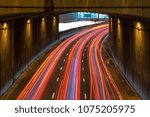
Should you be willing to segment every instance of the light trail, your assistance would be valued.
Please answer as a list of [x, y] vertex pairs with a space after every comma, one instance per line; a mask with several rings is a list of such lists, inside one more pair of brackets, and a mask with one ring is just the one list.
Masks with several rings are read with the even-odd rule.
[[[65, 100], [66, 99], [74, 99], [79, 100], [81, 96], [80, 96], [81, 75], [81, 66], [82, 54], [85, 47], [88, 41], [95, 35], [101, 31], [102, 30], [99, 30], [92, 32], [89, 34], [83, 36], [73, 47], [72, 51], [71, 51], [69, 56], [68, 59], [67, 65], [66, 65], [63, 77], [63, 79], [59, 88], [58, 95], [57, 99]], [[83, 68], [82, 69], [83, 71]]]
[[[122, 96], [109, 71], [104, 61], [100, 50], [102, 43], [103, 38], [108, 32], [108, 25], [102, 25], [82, 31], [79, 33], [67, 39], [59, 45], [58, 46], [57, 48], [53, 50], [40, 67], [25, 87], [17, 98], [19, 100], [24, 99], [33, 100], [42, 99], [42, 97], [48, 85], [48, 83], [53, 74], [57, 72], [58, 71], [54, 71], [57, 66], [58, 68], [58, 62], [63, 55], [66, 57], [62, 59], [62, 61], [63, 65], [59, 66], [59, 70], [61, 71], [58, 78], [58, 73], [55, 81], [58, 85], [56, 89], [52, 94], [52, 99], [65, 100], [79, 100], [81, 99], [81, 95], [84, 95], [83, 99], [97, 99], [95, 100], [104, 99], [122, 99]], [[90, 74], [90, 78], [89, 79], [85, 79], [86, 77], [81, 78], [81, 73], [86, 74], [86, 70], [85, 66], [82, 66], [83, 62], [85, 65], [86, 61], [87, 60], [83, 60], [87, 57]], [[90, 89], [90, 93], [89, 91], [90, 97], [86, 92], [85, 90], [83, 94], [81, 94], [81, 85], [82, 81], [84, 86], [88, 81], [89, 81], [90, 83], [89, 85]], [[73, 45], [71, 49], [69, 47], [69, 53], [65, 53], [65, 52], [70, 45]]]
[[[63, 42], [55, 49], [51, 52], [51, 53], [43, 63], [25, 87], [17, 98], [18, 100], [25, 99], [33, 99], [31, 100], [41, 99], [45, 89], [46, 89], [48, 82], [49, 81], [51, 77], [53, 72], [54, 72], [54, 68], [55, 68], [57, 64], [59, 59], [62, 55], [68, 46], [74, 42], [74, 41], [78, 40], [78, 38], [92, 31], [100, 29], [100, 28], [104, 26], [98, 26], [94, 28], [93, 28], [80, 32], [80, 33], [73, 36], [69, 38]], [[79, 99], [79, 89], [81, 88], [76, 87], [76, 91], [77, 89], [75, 96], [76, 98], [74, 99]], [[81, 58], [80, 56], [77, 57]], [[85, 42], [84, 46], [86, 44]], [[80, 81], [75, 81], [78, 82]], [[73, 66], [72, 67], [73, 69]]]
[[98, 100], [101, 99], [105, 100], [108, 99], [122, 99], [122, 98], [121, 94], [110, 73], [107, 67], [106, 66], [101, 54], [100, 50], [103, 37], [108, 33], [108, 30], [105, 30], [94, 39], [91, 44], [89, 48], [89, 59], [90, 77], [91, 81], [90, 98], [91, 99], [93, 98]]

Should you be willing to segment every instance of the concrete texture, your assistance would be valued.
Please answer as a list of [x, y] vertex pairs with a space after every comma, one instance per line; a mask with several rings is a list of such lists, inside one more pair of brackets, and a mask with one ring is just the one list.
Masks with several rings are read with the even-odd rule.
[[13, 80], [11, 79], [10, 81], [10, 77], [12, 77], [12, 65], [13, 67], [12, 59], [13, 55], [11, 54], [13, 54], [12, 49], [12, 28], [8, 28], [8, 25], [9, 26], [11, 22], [5, 22], [7, 23], [0, 24], [1, 27], [7, 28], [5, 31], [5, 29], [1, 29], [0, 32], [0, 49], [1, 57], [0, 55], [1, 59], [0, 57], [1, 62], [0, 60], [1, 65], [0, 68], [1, 72], [0, 76], [1, 80], [0, 79], [1, 86], [0, 84], [1, 88], [0, 89], [2, 92], [8, 88], [8, 87], [4, 85], [8, 84], [8, 85], [12, 84]]
[[36, 55], [53, 42], [54, 42], [57, 37], [58, 27], [58, 16], [48, 16], [44, 18], [40, 16], [37, 16], [30, 19], [31, 18], [23, 17], [18, 19], [7, 21], [1, 22], [0, 25], [1, 29], [0, 30], [0, 60], [1, 65], [0, 68], [0, 94], [3, 94], [23, 71], [33, 60]]
[[150, 99], [150, 79], [149, 75], [150, 67], [150, 42], [149, 37], [150, 39], [150, 28], [149, 30], [150, 24], [150, 20], [142, 19], [141, 21], [139, 18], [138, 22], [136, 19], [124, 18], [119, 17], [117, 18], [112, 17], [111, 19], [110, 17], [110, 36], [112, 49], [113, 57], [115, 58], [116, 62], [123, 72], [132, 86], [134, 88], [135, 88], [139, 95], [144, 99]]
[[[0, 6], [27, 6], [40, 7], [44, 7], [44, 2], [43, 1], [45, 0], [0, 0]], [[42, 9], [28, 8], [24, 9], [20, 8], [12, 8], [14, 9], [10, 8], [0, 8], [0, 14], [4, 14], [19, 13], [34, 12], [40, 12], [44, 10]]]
[[[58, 12], [64, 12], [83, 11], [89, 11], [101, 13], [114, 14], [122, 14], [138, 16], [146, 17], [150, 17], [150, 9], [149, 11], [150, 6], [150, 2], [147, 0], [106, 0], [78, 0], [74, 1], [70, 0], [1, 0], [0, 2], [0, 6], [13, 6], [34, 7], [38, 7], [36, 8], [0, 8], [0, 14], [6, 14], [17, 13], [36, 12], [48, 11], [52, 11], [52, 9], [48, 9], [45, 7], [54, 8], [53, 11]], [[57, 7], [63, 7], [59, 9], [54, 9]], [[93, 8], [93, 7], [97, 7], [98, 8]], [[142, 7], [144, 8], [139, 8]], [[81, 8], [78, 8], [79, 7]], [[118, 8], [115, 8], [116, 7]]]

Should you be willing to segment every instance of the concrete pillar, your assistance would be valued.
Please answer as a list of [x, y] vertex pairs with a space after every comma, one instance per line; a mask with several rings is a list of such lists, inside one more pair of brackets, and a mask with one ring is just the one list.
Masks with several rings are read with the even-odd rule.
[[143, 99], [150, 99], [149, 88], [150, 90], [150, 81], [149, 77], [150, 73], [149, 74], [150, 68], [150, 52], [149, 54], [150, 48], [150, 39], [149, 41], [150, 31], [149, 27], [150, 25], [150, 21], [146, 19], [142, 19], [142, 20], [134, 18], [129, 18], [115, 17], [111, 17], [110, 20], [110, 32], [111, 48], [113, 56], [116, 62], [120, 68], [121, 70], [125, 75], [132, 86]]
[[6, 21], [0, 23], [0, 25], [1, 29], [0, 27], [0, 44], [1, 62], [0, 60], [1, 64], [1, 77], [0, 81], [1, 79], [0, 85], [1, 83], [1, 94], [3, 93], [9, 88], [13, 81], [12, 78], [12, 29], [11, 27], [12, 25], [10, 21], [8, 21], [4, 22]]
[[58, 30], [59, 20], [59, 16], [58, 15], [54, 15], [52, 21], [52, 39], [53, 41], [58, 38]]

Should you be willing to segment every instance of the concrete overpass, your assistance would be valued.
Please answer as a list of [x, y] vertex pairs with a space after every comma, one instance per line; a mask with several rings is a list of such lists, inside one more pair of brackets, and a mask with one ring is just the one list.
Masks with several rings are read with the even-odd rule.
[[0, 3], [0, 14], [22, 13], [31, 12], [39, 12], [51, 10], [58, 12], [63, 12], [82, 11], [91, 11], [103, 13], [112, 14], [119, 14], [130, 15], [146, 17], [150, 17], [150, 13], [149, 11], [150, 5], [149, 1], [145, 0], [78, 0], [74, 1], [70, 0], [25, 0], [27, 1], [19, 0], [1, 0]]
[[[74, 1], [70, 0], [14, 0], [1, 0], [0, 3], [0, 28], [0, 43], [0, 50], [1, 67], [0, 71], [1, 75], [1, 94], [3, 94], [14, 81], [17, 75], [22, 72], [22, 70], [26, 64], [33, 59], [33, 57], [39, 53], [42, 49], [46, 47], [55, 40], [57, 34], [58, 28], [58, 15], [61, 13], [71, 12], [78, 11], [89, 11], [101, 13], [105, 13], [110, 15], [110, 28], [111, 50], [114, 58], [116, 62], [130, 83], [136, 90], [140, 96], [144, 99], [150, 99], [150, 81], [149, 77], [150, 65], [149, 59], [150, 61], [150, 39], [149, 41], [150, 33], [150, 2], [147, 0], [78, 0]], [[4, 63], [8, 63], [7, 65]], [[49, 27], [46, 26], [49, 25]]]

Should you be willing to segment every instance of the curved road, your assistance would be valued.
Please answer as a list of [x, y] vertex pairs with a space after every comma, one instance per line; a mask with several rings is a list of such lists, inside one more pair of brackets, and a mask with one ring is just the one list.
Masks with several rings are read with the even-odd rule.
[[101, 47], [103, 38], [108, 34], [108, 25], [103, 25], [85, 30], [69, 38], [64, 41], [55, 49], [51, 52], [47, 58], [36, 72], [28, 83], [17, 98], [19, 100], [30, 100], [46, 99], [69, 100], [92, 99], [122, 99], [122, 96], [117, 86], [105, 64], [101, 52]]

